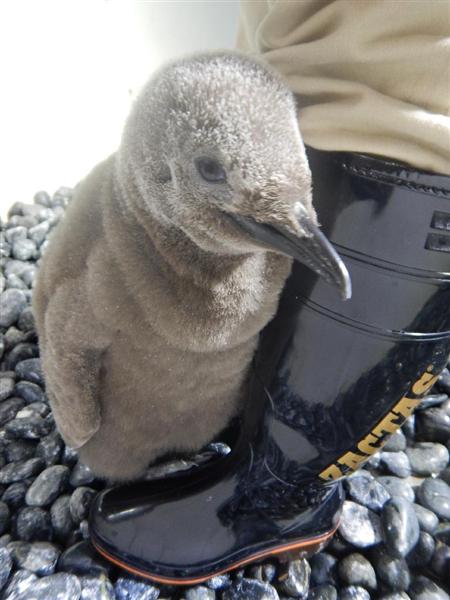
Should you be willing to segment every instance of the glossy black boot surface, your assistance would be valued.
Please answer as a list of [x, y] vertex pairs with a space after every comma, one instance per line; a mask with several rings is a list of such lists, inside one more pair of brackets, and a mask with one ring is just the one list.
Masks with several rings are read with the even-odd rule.
[[353, 283], [353, 299], [342, 303], [332, 288], [307, 268], [296, 263], [284, 291], [276, 317], [263, 332], [250, 381], [240, 436], [231, 454], [196, 470], [168, 479], [123, 486], [100, 493], [92, 508], [90, 527], [93, 544], [104, 555], [126, 569], [161, 582], [191, 584], [268, 555], [290, 551], [309, 552], [322, 546], [336, 529], [342, 499], [341, 478], [365, 462], [410, 415], [446, 364], [450, 353], [450, 178], [421, 172], [393, 162], [355, 154], [308, 151], [315, 187], [314, 201], [323, 230], [345, 262]]

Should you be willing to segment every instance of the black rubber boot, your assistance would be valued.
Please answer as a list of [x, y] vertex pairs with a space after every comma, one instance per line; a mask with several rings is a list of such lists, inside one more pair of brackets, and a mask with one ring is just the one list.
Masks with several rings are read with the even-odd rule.
[[193, 584], [265, 556], [291, 552], [310, 553], [321, 548], [335, 531], [343, 498], [340, 479], [366, 461], [409, 416], [445, 366], [450, 354], [450, 177], [423, 173], [404, 165], [358, 154], [321, 152], [308, 149], [315, 184], [314, 201], [324, 231], [344, 260], [353, 281], [353, 298], [343, 303], [325, 281], [297, 262], [286, 285], [277, 315], [263, 333], [250, 382], [240, 436], [230, 455], [185, 474], [163, 480], [120, 487], [100, 493], [91, 510], [90, 528], [93, 544], [104, 556], [127, 570], [163, 583]]

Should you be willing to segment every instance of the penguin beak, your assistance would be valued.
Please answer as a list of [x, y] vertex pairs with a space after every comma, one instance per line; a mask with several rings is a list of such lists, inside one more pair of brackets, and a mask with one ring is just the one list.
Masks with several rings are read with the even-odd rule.
[[280, 224], [267, 224], [258, 222], [251, 218], [238, 215], [234, 213], [229, 215], [237, 225], [254, 239], [271, 249], [293, 258], [309, 267], [331, 284], [339, 289], [343, 300], [350, 299], [352, 292], [350, 275], [343, 261], [326, 237], [314, 223], [305, 215], [296, 216], [300, 230], [306, 233], [302, 235], [293, 234], [287, 227]]

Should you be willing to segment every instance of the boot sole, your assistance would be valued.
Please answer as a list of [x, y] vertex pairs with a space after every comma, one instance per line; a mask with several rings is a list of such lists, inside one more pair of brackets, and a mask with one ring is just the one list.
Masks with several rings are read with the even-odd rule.
[[283, 562], [294, 559], [303, 558], [307, 558], [322, 550], [336, 532], [337, 526], [334, 529], [320, 536], [303, 539], [296, 542], [275, 547], [265, 551], [253, 554], [248, 557], [229, 566], [225, 569], [213, 572], [200, 577], [190, 578], [173, 578], [156, 575], [150, 573], [131, 566], [121, 561], [102, 548], [100, 545], [91, 538], [91, 542], [98, 553], [117, 566], [133, 574], [162, 584], [177, 585], [195, 585], [206, 581], [212, 577], [222, 575], [240, 567], [265, 558], [271, 556], [276, 556], [279, 560]]

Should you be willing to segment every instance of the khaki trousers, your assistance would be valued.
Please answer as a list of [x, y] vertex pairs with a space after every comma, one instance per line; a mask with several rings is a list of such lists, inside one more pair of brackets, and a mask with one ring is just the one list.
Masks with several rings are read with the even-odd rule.
[[322, 150], [342, 150], [376, 154], [406, 162], [416, 167], [440, 173], [450, 174], [450, 2], [446, 0], [242, 0], [237, 48], [252, 53], [260, 54], [284, 76], [297, 97], [299, 108], [299, 124], [305, 143]]

